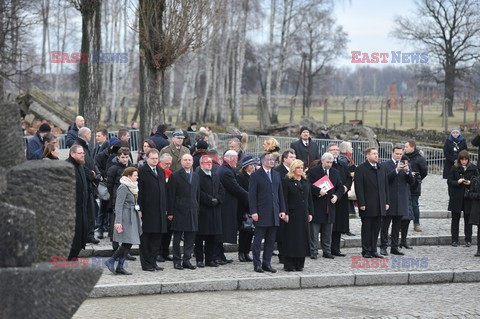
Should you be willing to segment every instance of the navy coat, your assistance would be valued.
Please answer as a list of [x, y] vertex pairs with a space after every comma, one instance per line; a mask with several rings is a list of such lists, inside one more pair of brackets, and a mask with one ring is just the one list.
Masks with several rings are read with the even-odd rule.
[[67, 133], [66, 140], [66, 146], [69, 148], [73, 145], [78, 137], [78, 132], [79, 130], [75, 123]]
[[[33, 156], [33, 155], [37, 150], [41, 149], [43, 150], [43, 143], [42, 139], [39, 135], [38, 132], [36, 135], [29, 139], [27, 147], [27, 152], [26, 156], [27, 160], [30, 160], [35, 159]], [[41, 155], [40, 158], [36, 158], [39, 159], [41, 159]], [[43, 151], [42, 152], [43, 155]]]
[[272, 183], [270, 180], [266, 172], [262, 166], [260, 169], [251, 174], [249, 184], [249, 190], [248, 194], [249, 204], [249, 209], [251, 214], [258, 213], [258, 221], [254, 223], [256, 227], [268, 227], [279, 226], [279, 212], [286, 212], [283, 189], [279, 173], [272, 169], [271, 171]]
[[408, 194], [410, 190], [410, 186], [416, 181], [411, 173], [407, 174], [401, 169], [397, 174], [395, 162], [392, 160], [388, 160], [388, 161], [381, 163], [380, 166], [384, 167], [387, 173], [387, 177], [388, 181], [389, 189], [390, 206], [386, 213], [389, 216], [407, 216], [409, 212], [409, 198]]
[[310, 182], [313, 201], [314, 211], [312, 222], [319, 224], [324, 223], [332, 224], [335, 222], [336, 210], [336, 205], [331, 202], [333, 195], [337, 195], [337, 204], [344, 193], [344, 188], [340, 178], [339, 172], [335, 169], [333, 167], [329, 169], [329, 178], [335, 188], [330, 189], [326, 195], [320, 197], [320, 188], [313, 185], [316, 181], [325, 176], [325, 172], [321, 164], [309, 170], [307, 175]]
[[377, 165], [378, 169], [375, 171], [372, 166], [367, 160], [363, 164], [359, 165], [355, 171], [354, 183], [357, 199], [358, 207], [366, 206], [366, 211], [359, 210], [360, 217], [369, 217], [386, 216], [386, 205], [390, 203], [387, 173], [385, 167]]
[[149, 137], [149, 139], [153, 141], [155, 143], [157, 150], [161, 151], [164, 147], [168, 146], [171, 143], [168, 141], [168, 137], [162, 133], [158, 132], [157, 131], [154, 135]]

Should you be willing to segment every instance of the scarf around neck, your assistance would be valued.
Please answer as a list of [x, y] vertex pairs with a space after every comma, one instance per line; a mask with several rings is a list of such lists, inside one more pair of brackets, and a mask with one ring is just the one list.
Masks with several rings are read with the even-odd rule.
[[138, 182], [134, 182], [129, 178], [126, 176], [122, 176], [120, 180], [120, 183], [126, 185], [133, 194], [136, 195], [138, 194]]

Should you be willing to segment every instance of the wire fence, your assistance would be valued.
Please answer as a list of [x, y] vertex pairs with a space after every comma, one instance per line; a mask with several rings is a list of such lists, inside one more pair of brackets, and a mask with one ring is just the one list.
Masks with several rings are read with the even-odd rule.
[[[290, 137], [254, 135], [249, 135], [245, 152], [255, 158], [258, 158], [263, 152], [263, 144], [266, 139], [273, 137], [279, 142], [280, 151], [290, 148], [291, 143], [297, 141], [299, 138]], [[442, 175], [445, 159], [442, 149], [425, 146], [416, 146], [427, 161], [429, 174]], [[371, 146], [368, 141], [361, 141], [355, 140], [350, 142], [353, 150], [352, 157], [354, 161], [357, 165], [365, 161], [364, 151]], [[240, 136], [222, 133], [215, 134], [216, 150], [221, 154], [228, 149], [228, 144], [231, 139], [235, 137], [240, 138]], [[385, 161], [391, 159], [391, 151], [393, 147], [393, 143], [387, 142], [379, 142], [379, 155], [380, 161]], [[140, 146], [139, 135], [139, 130], [130, 130], [130, 147], [132, 152], [138, 152]], [[340, 144], [343, 141], [337, 140], [311, 139], [318, 145], [320, 155], [326, 152], [330, 143]], [[66, 134], [60, 134], [57, 138], [59, 149], [67, 149], [66, 142]], [[478, 163], [478, 154], [470, 154], [471, 162]], [[192, 144], [195, 144], [195, 132], [188, 132]], [[108, 132], [108, 139], [115, 137], [118, 131]], [[24, 137], [25, 147], [28, 145], [28, 140], [32, 137]], [[169, 131], [165, 134], [170, 138], [173, 133]]]

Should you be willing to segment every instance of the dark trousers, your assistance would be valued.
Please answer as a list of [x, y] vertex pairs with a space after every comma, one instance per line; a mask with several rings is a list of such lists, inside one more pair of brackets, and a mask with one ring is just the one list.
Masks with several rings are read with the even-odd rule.
[[105, 232], [109, 231], [110, 220], [109, 215], [107, 211], [108, 201], [100, 200], [100, 205], [98, 208], [98, 213], [96, 219], [96, 228], [97, 228], [99, 232]]
[[[172, 243], [173, 263], [176, 264], [180, 264], [181, 261], [186, 262], [190, 260], [193, 252], [193, 248], [195, 240], [195, 232], [191, 232], [185, 231], [186, 232], [178, 231], [173, 231], [173, 245]], [[180, 245], [182, 234], [184, 235], [183, 258], [181, 254]]]
[[407, 240], [409, 225], [411, 220], [402, 220], [401, 223], [401, 242], [399, 242], [403, 245], [405, 245], [407, 244]]
[[323, 254], [331, 254], [332, 228], [333, 224], [323, 223], [320, 224], [311, 222], [309, 223], [310, 229], [310, 250], [311, 256], [318, 256], [318, 247], [319, 245], [318, 240], [318, 236], [321, 232], [321, 243]]
[[239, 230], [239, 239], [238, 252], [240, 253], [249, 254], [251, 248], [253, 237], [254, 236], [253, 232], [247, 232]]
[[122, 260], [124, 261], [129, 253], [132, 246], [132, 244], [124, 243], [122, 243], [120, 247], [115, 251], [112, 257], [116, 260]]
[[68, 258], [66, 258], [70, 261], [74, 259], [77, 259], [79, 254], [81, 250], [82, 249], [77, 249], [71, 248], [69, 254]]
[[209, 263], [213, 261], [214, 250], [215, 240], [215, 235], [199, 235], [197, 234], [195, 238], [194, 254], [197, 262], [202, 262], [205, 260], [206, 263]]
[[162, 234], [161, 239], [160, 249], [159, 254], [163, 257], [165, 258], [169, 256], [170, 253], [169, 248], [172, 237], [173, 234], [171, 230], [170, 223], [168, 223], [167, 228], [167, 232]]
[[[271, 227], [256, 227], [255, 230], [252, 247], [254, 265], [259, 267], [262, 265], [267, 266], [271, 266], [271, 259], [273, 252], [276, 235], [277, 229], [276, 225]], [[262, 261], [260, 259], [260, 253], [262, 240], [264, 240], [264, 249]]]
[[289, 269], [293, 270], [294, 269], [298, 271], [302, 270], [304, 268], [305, 258], [306, 257], [288, 257], [284, 256], [284, 269]]
[[331, 252], [334, 253], [339, 253], [341, 252], [340, 249], [341, 236], [341, 232], [332, 232], [332, 237], [331, 235], [332, 240], [331, 245]]
[[[459, 240], [459, 222], [461, 217], [461, 213], [459, 212], [452, 212], [451, 230], [452, 242], [458, 242]], [[471, 242], [472, 240], [472, 226], [469, 222], [470, 213], [465, 213], [464, 211], [464, 226], [465, 242]]]
[[219, 260], [224, 261], [228, 260], [227, 259], [225, 255], [224, 250], [223, 242], [216, 242], [214, 243], [214, 247], [213, 260], [215, 261]]
[[156, 259], [159, 249], [161, 238], [161, 233], [154, 233], [144, 232], [140, 237], [140, 244], [139, 248], [140, 252], [140, 258], [142, 269], [147, 269], [156, 268]]
[[88, 234], [88, 238], [93, 238], [94, 236], [95, 224], [95, 220], [96, 202], [94, 199], [94, 195], [90, 193], [89, 194], [88, 201], [87, 216]]
[[381, 248], [387, 248], [388, 244], [389, 230], [390, 224], [392, 224], [391, 239], [391, 249], [398, 249], [399, 239], [399, 234], [402, 222], [402, 216], [382, 216], [381, 237]]
[[419, 204], [419, 195], [411, 195], [411, 203], [414, 216], [414, 225], [420, 225], [419, 219], [420, 215]]
[[361, 217], [362, 224], [361, 229], [362, 253], [362, 254], [367, 253], [377, 253], [377, 242], [381, 227], [381, 216], [376, 216], [374, 217]]

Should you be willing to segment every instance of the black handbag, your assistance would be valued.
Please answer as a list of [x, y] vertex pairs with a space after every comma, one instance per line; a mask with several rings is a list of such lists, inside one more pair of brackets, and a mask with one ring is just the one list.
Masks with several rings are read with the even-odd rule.
[[254, 221], [253, 220], [251, 215], [249, 214], [244, 214], [240, 228], [241, 231], [253, 233], [255, 229]]

